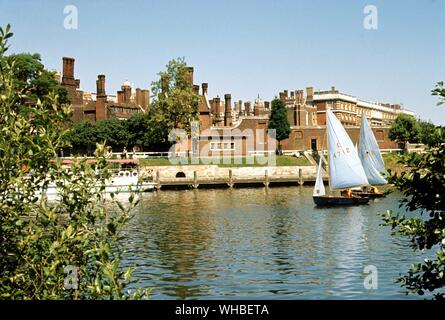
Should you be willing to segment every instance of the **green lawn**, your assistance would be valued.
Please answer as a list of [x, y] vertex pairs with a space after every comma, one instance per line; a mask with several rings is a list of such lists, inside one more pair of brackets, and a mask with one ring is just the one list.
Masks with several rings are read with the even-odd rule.
[[[224, 159], [213, 158], [199, 158], [199, 164], [215, 164], [221, 167], [246, 167], [251, 166], [256, 167], [267, 166], [268, 164], [263, 157], [238, 157], [232, 158], [225, 159], [229, 163], [224, 163]], [[276, 158], [276, 166], [307, 166], [311, 165], [309, 161], [306, 157], [278, 156]], [[173, 165], [168, 158], [164, 157], [162, 158], [139, 159], [140, 165], [143, 166], [164, 166]], [[195, 163], [187, 163], [182, 163], [182, 165], [194, 164]]]
[[386, 154], [382, 154], [383, 159], [385, 163], [385, 165], [392, 166], [390, 165], [395, 165], [397, 164], [398, 154], [396, 153], [384, 153]]

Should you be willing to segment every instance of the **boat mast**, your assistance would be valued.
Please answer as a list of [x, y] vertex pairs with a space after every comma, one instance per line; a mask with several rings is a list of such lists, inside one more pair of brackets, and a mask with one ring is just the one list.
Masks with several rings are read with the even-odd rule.
[[[329, 149], [328, 133], [327, 129], [328, 125], [326, 121], [326, 126], [325, 137], [327, 144], [326, 142], [328, 152], [327, 153], [327, 161], [326, 165], [328, 176], [328, 189], [331, 193], [332, 191], [330, 181], [330, 171], [329, 158], [330, 160]], [[324, 156], [324, 155], [323, 146], [322, 149], [322, 156]], [[326, 117], [327, 121], [328, 120], [327, 118], [327, 114]]]

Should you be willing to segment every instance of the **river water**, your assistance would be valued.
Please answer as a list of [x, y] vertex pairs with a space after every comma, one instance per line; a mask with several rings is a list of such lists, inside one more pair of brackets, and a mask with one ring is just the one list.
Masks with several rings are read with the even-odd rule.
[[[392, 235], [389, 227], [381, 226], [382, 221], [381, 214], [388, 210], [401, 211], [398, 207], [400, 196], [391, 195], [384, 199], [378, 199], [365, 206], [330, 208], [315, 208], [312, 199], [312, 187], [291, 187], [165, 191], [144, 194], [127, 229], [122, 243], [126, 250], [123, 259], [124, 265], [135, 267], [133, 287], [153, 288], [151, 299], [394, 299], [421, 298], [415, 295], [405, 295], [405, 291], [395, 280], [409, 269], [412, 262], [420, 261], [421, 253], [411, 251], [408, 239]], [[365, 266], [373, 266], [373, 286], [377, 289], [365, 289], [364, 282], [369, 279], [364, 271]]]

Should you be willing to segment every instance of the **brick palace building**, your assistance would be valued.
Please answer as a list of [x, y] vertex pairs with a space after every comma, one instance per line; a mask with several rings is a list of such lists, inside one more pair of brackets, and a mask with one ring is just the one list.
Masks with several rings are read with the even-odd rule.
[[[390, 125], [400, 113], [414, 115], [414, 113], [403, 108], [399, 105], [367, 102], [351, 95], [340, 92], [334, 87], [327, 91], [314, 91], [313, 87], [308, 87], [305, 94], [304, 90], [285, 91], [279, 92], [279, 98], [285, 103], [291, 130], [289, 138], [281, 142], [283, 151], [304, 151], [313, 149], [320, 150], [325, 139], [326, 131], [326, 109], [331, 109], [341, 121], [354, 143], [358, 143], [362, 113], [368, 118], [381, 149], [395, 149], [398, 145], [389, 139], [388, 134]], [[208, 82], [196, 86], [193, 81], [194, 67], [187, 67], [187, 80], [199, 97], [200, 138], [198, 143], [193, 144], [191, 139], [177, 148], [191, 152], [207, 149], [209, 155], [232, 154], [250, 155], [258, 151], [270, 149], [264, 138], [267, 134], [268, 121], [272, 104], [257, 97], [254, 102], [238, 100], [232, 101], [232, 94], [224, 94], [222, 100], [219, 96], [209, 99], [208, 94]], [[96, 93], [91, 93], [80, 90], [80, 80], [74, 78], [74, 58], [64, 57], [61, 83], [67, 90], [72, 103], [74, 122], [85, 121], [97, 121], [113, 117], [125, 119], [137, 112], [146, 112], [150, 105], [149, 90], [137, 88], [134, 92], [128, 81], [124, 82], [117, 95], [107, 95], [105, 88], [105, 75], [99, 74], [96, 83]], [[253, 133], [253, 147], [249, 141], [246, 132]]]

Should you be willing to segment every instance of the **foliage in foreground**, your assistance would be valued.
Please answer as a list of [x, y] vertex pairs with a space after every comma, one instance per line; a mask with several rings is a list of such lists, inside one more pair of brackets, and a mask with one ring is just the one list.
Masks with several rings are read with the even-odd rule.
[[[104, 146], [97, 146], [96, 161], [92, 166], [84, 161], [75, 161], [68, 170], [58, 161], [54, 161], [58, 149], [67, 146], [69, 131], [61, 129], [70, 116], [70, 109], [59, 101], [59, 97], [52, 91], [41, 100], [29, 99], [30, 88], [26, 85], [17, 86], [15, 57], [6, 57], [7, 43], [12, 34], [8, 25], [5, 30], [0, 28], [0, 177], [0, 299], [116, 299], [147, 297], [148, 291], [125, 292], [125, 288], [131, 278], [131, 270], [122, 270], [119, 264], [121, 249], [116, 245], [120, 237], [120, 231], [130, 217], [130, 210], [135, 204], [134, 197], [130, 196], [130, 206], [125, 207], [116, 201], [117, 210], [109, 210], [109, 203], [106, 204], [103, 191], [107, 175]], [[41, 190], [51, 184], [57, 184], [60, 192], [58, 201], [52, 202], [40, 195]]]
[[[434, 132], [435, 139], [426, 153], [417, 153], [400, 155], [399, 163], [404, 165], [407, 170], [398, 174], [392, 173], [389, 182], [394, 184], [397, 189], [403, 193], [406, 198], [400, 203], [409, 211], [419, 210], [422, 216], [410, 218], [399, 214], [395, 215], [389, 210], [383, 219], [387, 225], [391, 226], [394, 231], [410, 238], [413, 249], [422, 250], [428, 252], [435, 251], [435, 259], [426, 259], [419, 263], [414, 264], [405, 276], [401, 277], [398, 281], [410, 291], [422, 295], [426, 292], [432, 292], [438, 300], [445, 298], [444, 290], [445, 286], [445, 166], [445, 128], [437, 127]], [[445, 90], [435, 90], [443, 99], [445, 95]]]

